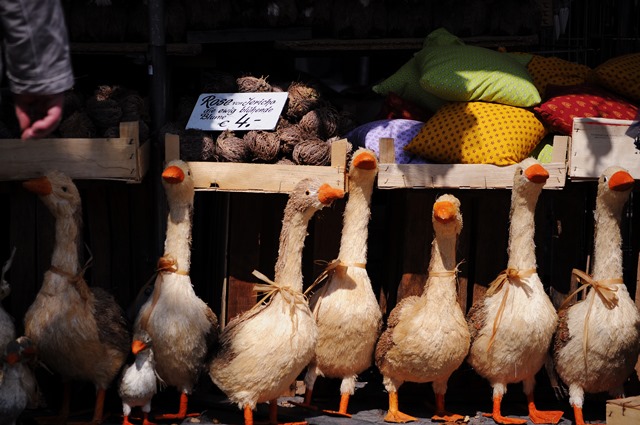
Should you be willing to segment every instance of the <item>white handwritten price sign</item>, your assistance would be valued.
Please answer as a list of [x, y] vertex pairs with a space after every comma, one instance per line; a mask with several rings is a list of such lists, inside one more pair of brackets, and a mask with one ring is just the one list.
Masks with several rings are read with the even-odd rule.
[[196, 129], [213, 131], [236, 130], [271, 130], [275, 129], [277, 122], [288, 96], [288, 92], [271, 92], [269, 93], [223, 93], [201, 94], [186, 126], [187, 129]]

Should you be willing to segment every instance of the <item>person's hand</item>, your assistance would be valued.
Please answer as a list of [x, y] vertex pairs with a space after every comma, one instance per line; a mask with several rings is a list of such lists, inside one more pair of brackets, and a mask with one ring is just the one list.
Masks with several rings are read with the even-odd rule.
[[57, 127], [61, 119], [64, 99], [64, 93], [48, 95], [24, 94], [14, 94], [15, 110], [21, 131], [21, 139], [43, 138], [52, 133]]

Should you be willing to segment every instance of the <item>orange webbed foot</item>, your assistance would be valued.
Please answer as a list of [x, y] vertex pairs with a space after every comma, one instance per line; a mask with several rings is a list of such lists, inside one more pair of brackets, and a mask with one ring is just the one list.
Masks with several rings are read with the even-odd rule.
[[417, 418], [406, 414], [397, 410], [392, 411], [390, 409], [384, 419], [385, 422], [398, 423], [403, 423], [417, 421]]
[[352, 416], [351, 414], [344, 412], [332, 410], [323, 410], [323, 414], [324, 413], [331, 416], [342, 417], [351, 418]]
[[559, 422], [562, 418], [564, 412], [560, 411], [543, 411], [535, 410], [530, 412], [529, 416], [532, 422], [536, 424], [555, 424]]
[[431, 418], [432, 421], [445, 422], [457, 422], [462, 421], [464, 420], [464, 416], [458, 414], [454, 414], [447, 412], [440, 412], [442, 413], [438, 413]]
[[528, 420], [522, 419], [520, 419], [505, 417], [500, 414], [483, 414], [483, 416], [488, 417], [492, 417], [496, 423], [507, 425], [517, 425], [526, 424]]

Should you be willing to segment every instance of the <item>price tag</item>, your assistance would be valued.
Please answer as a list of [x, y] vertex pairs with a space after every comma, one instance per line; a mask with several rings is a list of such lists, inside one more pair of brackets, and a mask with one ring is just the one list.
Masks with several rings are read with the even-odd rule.
[[239, 130], [274, 130], [288, 96], [288, 92], [270, 92], [268, 93], [212, 93], [200, 95], [186, 126], [187, 129], [198, 129], [210, 131]]

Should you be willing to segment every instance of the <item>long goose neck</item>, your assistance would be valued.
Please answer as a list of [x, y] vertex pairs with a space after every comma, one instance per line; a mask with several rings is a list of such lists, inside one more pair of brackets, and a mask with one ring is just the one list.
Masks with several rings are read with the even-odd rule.
[[287, 207], [285, 211], [282, 230], [280, 235], [278, 257], [275, 268], [275, 274], [274, 278], [276, 283], [283, 286], [287, 286], [300, 291], [302, 290], [303, 277], [302, 274], [302, 253], [307, 232], [308, 223], [314, 212], [312, 211], [303, 213], [291, 210]]
[[620, 229], [620, 224], [624, 203], [617, 199], [606, 201], [603, 196], [598, 196], [596, 201], [595, 220], [594, 252], [593, 259], [593, 279], [598, 280], [613, 278], [621, 278], [623, 273], [622, 254], [621, 244], [622, 240]]
[[192, 223], [193, 203], [178, 203], [170, 205], [170, 209], [168, 217], [165, 244], [165, 255], [173, 257], [176, 260], [178, 269], [185, 272], [189, 272], [190, 268], [191, 243], [192, 235], [191, 227]]
[[522, 270], [535, 269], [537, 265], [536, 261], [534, 237], [535, 233], [535, 210], [540, 191], [532, 187], [528, 188], [521, 188], [512, 192], [509, 235], [508, 256], [508, 267]]
[[339, 259], [348, 263], [366, 263], [367, 255], [368, 227], [370, 219], [370, 204], [373, 186], [373, 180], [367, 178], [367, 181], [361, 183], [355, 180], [351, 180], [349, 188], [349, 196], [345, 207], [343, 225], [339, 255]]
[[450, 282], [455, 283], [455, 275], [444, 277], [433, 276], [436, 274], [442, 272], [454, 271], [456, 267], [456, 250], [457, 236], [452, 233], [444, 235], [436, 235], [432, 242], [431, 252], [431, 256], [428, 270], [430, 274], [429, 281], [424, 290], [424, 294], [428, 295], [432, 294], [445, 302], [453, 300], [457, 300], [457, 290], [455, 284], [448, 284], [441, 280], [447, 279]]
[[55, 241], [51, 261], [51, 265], [70, 274], [75, 275], [79, 270], [79, 255], [78, 251], [80, 244], [81, 212], [77, 211], [74, 215], [62, 215], [55, 218]]

